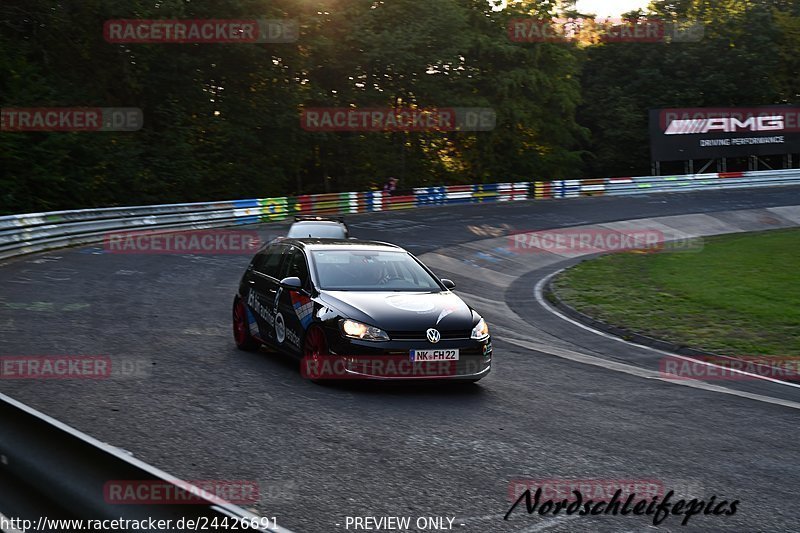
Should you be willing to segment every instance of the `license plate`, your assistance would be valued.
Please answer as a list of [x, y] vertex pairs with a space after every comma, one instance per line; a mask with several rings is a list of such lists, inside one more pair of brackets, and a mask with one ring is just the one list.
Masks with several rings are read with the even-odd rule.
[[459, 349], [442, 349], [440, 350], [410, 350], [410, 357], [411, 361], [419, 362], [424, 361], [459, 361]]

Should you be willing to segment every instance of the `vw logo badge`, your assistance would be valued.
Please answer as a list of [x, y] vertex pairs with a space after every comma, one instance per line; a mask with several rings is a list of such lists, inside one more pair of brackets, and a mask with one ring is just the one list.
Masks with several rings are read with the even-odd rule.
[[427, 330], [426, 335], [429, 342], [434, 343], [438, 343], [441, 338], [440, 332], [437, 330], [432, 328]]

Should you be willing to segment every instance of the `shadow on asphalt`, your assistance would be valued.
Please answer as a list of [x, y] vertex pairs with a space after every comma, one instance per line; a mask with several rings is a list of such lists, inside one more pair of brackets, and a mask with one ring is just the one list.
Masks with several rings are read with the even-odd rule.
[[484, 393], [484, 389], [480, 384], [467, 381], [457, 382], [453, 381], [431, 380], [410, 382], [386, 381], [373, 380], [367, 381], [317, 381], [315, 385], [332, 391], [355, 392], [373, 396], [390, 396], [394, 395], [403, 396], [414, 394], [448, 396], [478, 397]]

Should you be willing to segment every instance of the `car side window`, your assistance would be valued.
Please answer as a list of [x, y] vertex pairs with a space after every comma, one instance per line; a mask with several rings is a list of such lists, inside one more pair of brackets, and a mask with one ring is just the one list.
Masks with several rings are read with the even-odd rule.
[[292, 248], [287, 256], [287, 259], [284, 264], [281, 274], [282, 277], [298, 277], [301, 281], [304, 287], [308, 287], [309, 275], [305, 257], [302, 251], [296, 248]]
[[272, 245], [264, 253], [262, 259], [254, 264], [254, 270], [260, 273], [274, 278], [278, 278], [282, 258], [287, 248], [285, 245]]
[[248, 268], [256, 271], [260, 271], [263, 264], [264, 264], [266, 257], [266, 253], [262, 251], [255, 255], [252, 260]]

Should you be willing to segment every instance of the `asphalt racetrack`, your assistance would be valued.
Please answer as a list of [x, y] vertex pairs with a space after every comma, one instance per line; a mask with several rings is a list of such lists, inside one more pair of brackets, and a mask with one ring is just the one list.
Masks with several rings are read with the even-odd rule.
[[[246, 506], [297, 532], [327, 533], [346, 530], [347, 517], [454, 517], [453, 529], [462, 532], [673, 531], [796, 531], [799, 523], [798, 388], [772, 383], [687, 385], [658, 380], [656, 354], [583, 330], [548, 313], [534, 300], [534, 285], [569, 261], [554, 262], [521, 275], [471, 242], [513, 232], [674, 215], [765, 209], [800, 204], [800, 187], [470, 205], [347, 216], [354, 236], [394, 242], [419, 256], [439, 274], [457, 281], [456, 291], [485, 316], [493, 333], [494, 367], [490, 376], [476, 385], [353, 384], [320, 386], [302, 378], [295, 362], [267, 352], [243, 353], [234, 348], [229, 310], [237, 283], [250, 258], [243, 255], [138, 255], [105, 253], [99, 246], [68, 249], [7, 261], [0, 266], [0, 355], [107, 355], [127, 369], [113, 379], [93, 381], [1, 381], [0, 391], [186, 480], [251, 480], [260, 484], [260, 501]], [[670, 516], [656, 528], [650, 516], [528, 516], [522, 505], [505, 521], [511, 481], [516, 480], [652, 480], [684, 497], [740, 501], [735, 516], [697, 515], [683, 528], [680, 517]], [[288, 224], [258, 226], [263, 235], [277, 233]]]

